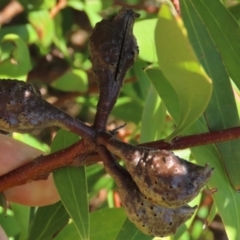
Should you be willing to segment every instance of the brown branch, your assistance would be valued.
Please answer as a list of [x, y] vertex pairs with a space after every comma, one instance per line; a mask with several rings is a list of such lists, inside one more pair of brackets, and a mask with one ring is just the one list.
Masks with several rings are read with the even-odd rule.
[[30, 182], [36, 180], [46, 179], [51, 172], [60, 168], [71, 166], [81, 166], [86, 164], [84, 159], [87, 154], [92, 151], [92, 148], [82, 140], [66, 148], [51, 154], [44, 156], [42, 155], [36, 158], [32, 161], [4, 175], [0, 177], [0, 193], [10, 188]]
[[160, 140], [141, 144], [139, 145], [142, 146], [160, 149], [173, 150], [185, 149], [188, 148], [195, 147], [203, 145], [214, 144], [235, 139], [240, 138], [240, 127], [233, 127], [235, 128], [231, 128], [223, 130], [211, 132], [203, 133], [181, 137], [177, 137], [173, 139], [171, 143], [164, 142], [164, 140]]
[[[0, 192], [18, 185], [24, 184], [31, 181], [45, 178], [53, 171], [60, 168], [73, 165], [79, 166], [92, 164], [100, 161], [100, 156], [94, 151], [98, 145], [104, 145], [111, 150], [110, 141], [110, 139], [114, 138], [114, 136], [106, 132], [99, 132], [95, 140], [91, 138], [91, 142], [87, 141], [87, 142], [80, 141], [69, 147], [46, 156], [41, 156], [26, 164], [0, 177]], [[171, 143], [167, 143], [162, 140], [140, 144], [140, 146], [159, 149], [174, 150], [182, 149], [210, 144], [213, 144], [236, 139], [236, 138], [240, 138], [240, 127], [234, 127], [236, 128], [224, 129], [226, 130], [204, 133], [198, 134], [175, 138]]]

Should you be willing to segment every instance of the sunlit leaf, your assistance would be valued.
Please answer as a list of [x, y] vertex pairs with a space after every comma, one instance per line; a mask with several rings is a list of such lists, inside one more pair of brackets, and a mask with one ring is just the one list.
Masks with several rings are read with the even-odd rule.
[[67, 5], [77, 10], [78, 10], [82, 11], [84, 8], [84, 3], [78, 0], [68, 0], [67, 3]]
[[33, 135], [27, 134], [13, 133], [12, 135], [14, 139], [16, 139], [27, 144], [44, 152], [50, 152], [50, 149], [48, 145], [40, 141], [35, 137]]
[[165, 77], [171, 84], [177, 95], [179, 107], [179, 118], [177, 124], [177, 129], [169, 136], [168, 140], [174, 137], [190, 126], [195, 121], [199, 118], [207, 106], [211, 96], [212, 88], [211, 81], [206, 74], [200, 64], [193, 50], [187, 37], [185, 29], [180, 18], [175, 18], [170, 11], [167, 5], [164, 4], [161, 8], [155, 32], [155, 41], [158, 59], [160, 67]]
[[148, 19], [144, 20], [138, 21], [134, 24], [134, 35], [136, 36], [138, 45], [139, 47], [139, 57], [143, 60], [150, 62], [157, 62], [157, 57], [155, 44], [154, 35], [154, 31], [156, 26], [157, 20], [158, 19]]

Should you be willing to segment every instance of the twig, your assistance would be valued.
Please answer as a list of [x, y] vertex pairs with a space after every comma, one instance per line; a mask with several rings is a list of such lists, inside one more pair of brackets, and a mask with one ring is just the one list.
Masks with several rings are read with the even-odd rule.
[[223, 130], [211, 132], [192, 135], [181, 137], [177, 137], [173, 139], [171, 143], [164, 142], [164, 140], [160, 140], [141, 144], [139, 145], [142, 146], [160, 149], [172, 150], [176, 150], [189, 148], [193, 147], [202, 146], [200, 145], [214, 144], [235, 139], [240, 138], [240, 127], [233, 127], [235, 128], [231, 128]]
[[[100, 132], [96, 134], [96, 140], [92, 139], [91, 143], [80, 141], [73, 145], [67, 148], [45, 156], [41, 156], [26, 164], [0, 177], [0, 192], [4, 191], [15, 186], [23, 184], [35, 180], [39, 180], [45, 178], [53, 171], [60, 168], [73, 165], [79, 166], [92, 164], [100, 161], [100, 157], [95, 150], [98, 145], [105, 145], [108, 149], [109, 140], [113, 138], [114, 136], [106, 132]], [[171, 143], [167, 143], [162, 140], [141, 144], [137, 146], [140, 146], [159, 149], [174, 150], [200, 146], [202, 145], [213, 144], [240, 138], [240, 127], [236, 127], [220, 131], [198, 134], [175, 138]]]
[[30, 182], [36, 180], [46, 179], [51, 172], [58, 169], [63, 167], [75, 165], [79, 166], [84, 165], [84, 158], [92, 149], [87, 145], [86, 145], [84, 141], [80, 140], [80, 141], [74, 144], [69, 147], [48, 155], [44, 156], [42, 155], [36, 158], [32, 161], [4, 175], [0, 177], [0, 193], [10, 188]]

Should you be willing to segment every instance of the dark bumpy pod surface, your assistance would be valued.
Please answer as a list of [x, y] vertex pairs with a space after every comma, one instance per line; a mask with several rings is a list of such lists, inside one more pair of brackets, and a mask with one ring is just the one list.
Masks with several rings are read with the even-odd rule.
[[[96, 25], [89, 40], [89, 45], [90, 59], [93, 65], [93, 71], [100, 86], [105, 83], [112, 85], [114, 84], [114, 81], [122, 81], [127, 71], [133, 64], [138, 54], [138, 48], [135, 37], [132, 32], [135, 19], [139, 14], [135, 13], [130, 9], [122, 8], [116, 15], [109, 19], [104, 19], [98, 23]], [[106, 73], [105, 78], [102, 78], [102, 73]], [[112, 83], [110, 84], [109, 80], [112, 80]]]
[[122, 8], [117, 14], [109, 19], [104, 19], [98, 23], [96, 25], [89, 40], [89, 47], [90, 59], [92, 63], [92, 70], [99, 87], [100, 93], [97, 108], [98, 110], [95, 119], [94, 126], [98, 129], [105, 129], [108, 116], [115, 104], [121, 88], [125, 76], [128, 70], [133, 66], [138, 54], [138, 48], [136, 40], [133, 34], [133, 27], [135, 19], [140, 15], [130, 9]]
[[[120, 157], [125, 161], [127, 169], [143, 194], [149, 199], [163, 206], [174, 208], [183, 206], [193, 199], [207, 182], [212, 174], [212, 169], [207, 164], [203, 167], [182, 159], [170, 152], [165, 150], [156, 150], [139, 147], [135, 147], [127, 144], [123, 147], [123, 143], [113, 140], [109, 149]], [[120, 149], [120, 143], [122, 146]]]
[[174, 234], [179, 226], [190, 218], [193, 214], [197, 206], [193, 207], [186, 205], [179, 208], [168, 208], [160, 206], [148, 200], [147, 197], [142, 194], [129, 173], [115, 161], [108, 152], [108, 160], [104, 156], [104, 164], [107, 171], [113, 178], [115, 180], [118, 187], [121, 202], [126, 211], [129, 220], [133, 222], [143, 233], [150, 235], [162, 237], [172, 235]]
[[33, 132], [33, 131], [37, 132], [45, 128], [53, 125], [62, 127], [63, 120], [68, 118], [67, 114], [43, 100], [41, 96], [34, 88], [31, 84], [26, 83], [22, 81], [14, 80], [0, 80], [0, 129], [4, 131], [11, 132], [17, 132], [24, 133]]

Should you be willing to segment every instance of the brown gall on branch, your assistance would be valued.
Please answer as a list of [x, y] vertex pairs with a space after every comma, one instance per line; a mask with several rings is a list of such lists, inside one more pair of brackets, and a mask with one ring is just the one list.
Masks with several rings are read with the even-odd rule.
[[133, 66], [138, 54], [138, 48], [136, 40], [133, 34], [133, 27], [135, 19], [140, 16], [130, 9], [122, 8], [116, 15], [109, 19], [104, 19], [96, 25], [89, 40], [89, 47], [90, 59], [92, 63], [92, 70], [99, 87], [100, 92], [94, 124], [94, 128], [98, 130], [105, 130], [108, 117], [114, 106], [122, 86], [123, 80], [128, 70]]
[[57, 126], [62, 128], [76, 133], [84, 138], [92, 138], [94, 135], [94, 131], [89, 127], [83, 123], [79, 120], [72, 117], [66, 113], [47, 102], [41, 96], [34, 88], [31, 84], [16, 80], [1, 80], [0, 83], [0, 129], [4, 131], [11, 132], [27, 133], [32, 132], [37, 132], [45, 128], [52, 126]]
[[193, 207], [193, 208], [187, 205], [176, 208], [167, 208], [156, 204], [152, 202], [144, 195], [140, 191], [138, 187], [126, 169], [119, 165], [105, 147], [101, 146], [98, 148], [98, 152], [103, 161], [106, 170], [112, 177], [115, 181], [118, 187], [119, 195], [123, 206], [130, 221], [132, 221], [144, 234], [162, 237], [172, 235], [176, 232], [177, 228], [191, 217], [195, 211], [197, 206]]
[[139, 188], [142, 193], [150, 200], [155, 203], [165, 207], [174, 208], [183, 206], [196, 197], [199, 192], [206, 184], [212, 174], [212, 170], [207, 164], [205, 167], [199, 166], [176, 156], [171, 152], [164, 150], [159, 150], [141, 147], [137, 147], [117, 140], [116, 138], [111, 138], [106, 145], [107, 149], [121, 158], [125, 163], [128, 171]]

